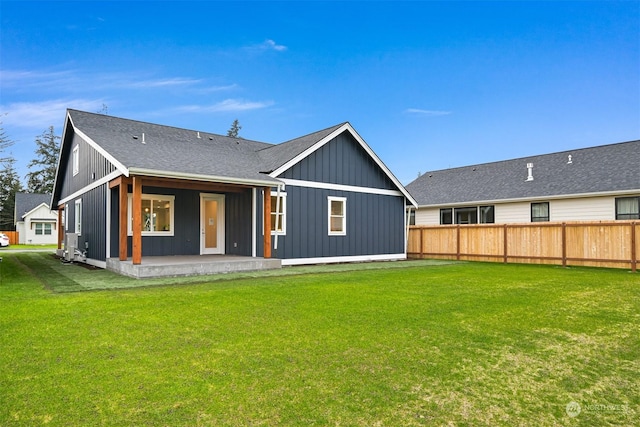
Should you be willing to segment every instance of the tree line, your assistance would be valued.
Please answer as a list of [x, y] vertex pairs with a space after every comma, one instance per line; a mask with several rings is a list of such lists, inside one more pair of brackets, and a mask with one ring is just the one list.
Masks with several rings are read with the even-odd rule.
[[[27, 165], [29, 171], [26, 175], [26, 188], [23, 184], [15, 168], [16, 159], [7, 151], [14, 143], [6, 133], [0, 121], [0, 230], [7, 231], [14, 229], [15, 194], [20, 192], [52, 194], [60, 148], [61, 137], [55, 134], [53, 125], [51, 126], [35, 139], [36, 147], [35, 156]], [[239, 138], [239, 132], [241, 126], [236, 118], [227, 132], [227, 136]]]

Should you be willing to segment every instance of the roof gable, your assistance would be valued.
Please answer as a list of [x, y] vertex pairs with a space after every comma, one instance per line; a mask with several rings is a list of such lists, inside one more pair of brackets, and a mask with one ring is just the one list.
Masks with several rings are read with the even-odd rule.
[[[640, 191], [640, 174], [637, 169], [640, 162], [640, 141], [627, 142], [540, 155], [436, 171], [427, 172], [406, 186], [421, 206], [527, 199], [539, 199], [569, 195], [581, 195], [619, 192]], [[533, 164], [532, 171], [533, 180], [527, 181], [528, 171], [527, 164]]]
[[15, 221], [18, 222], [32, 211], [44, 204], [48, 209], [51, 196], [48, 194], [36, 193], [16, 193], [15, 198]]

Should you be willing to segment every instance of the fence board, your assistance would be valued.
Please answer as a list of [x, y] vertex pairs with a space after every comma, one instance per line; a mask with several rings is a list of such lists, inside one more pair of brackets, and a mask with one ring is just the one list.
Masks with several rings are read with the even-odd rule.
[[640, 250], [640, 223], [633, 221], [618, 221], [612, 222], [601, 221], [597, 222], [535, 223], [528, 224], [427, 226], [411, 226], [409, 233], [408, 257], [437, 258], [502, 262], [538, 263], [603, 267], [629, 268], [636, 272]]

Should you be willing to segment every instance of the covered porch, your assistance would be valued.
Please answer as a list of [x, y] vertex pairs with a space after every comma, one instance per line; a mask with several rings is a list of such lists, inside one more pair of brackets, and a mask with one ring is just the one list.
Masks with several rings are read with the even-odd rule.
[[136, 278], [170, 277], [227, 273], [281, 268], [281, 261], [277, 259], [228, 255], [190, 255], [178, 256], [143, 256], [140, 263], [134, 263], [132, 259], [121, 260], [117, 258], [108, 258], [106, 264], [108, 269], [123, 275]]

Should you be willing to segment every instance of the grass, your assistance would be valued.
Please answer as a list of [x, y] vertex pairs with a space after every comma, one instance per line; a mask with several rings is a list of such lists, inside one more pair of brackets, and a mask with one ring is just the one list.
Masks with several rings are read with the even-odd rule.
[[[0, 426], [146, 425], [151, 426], [284, 425], [414, 426], [435, 425], [635, 425], [640, 409], [640, 275], [620, 270], [472, 263], [432, 265], [398, 264], [393, 268], [334, 271], [284, 269], [285, 275], [260, 276], [150, 287], [62, 293], [64, 280], [57, 277], [45, 254], [9, 254], [4, 257], [0, 298]], [[565, 409], [570, 401], [581, 404], [581, 413], [571, 418]], [[81, 286], [87, 280], [74, 277]]]

